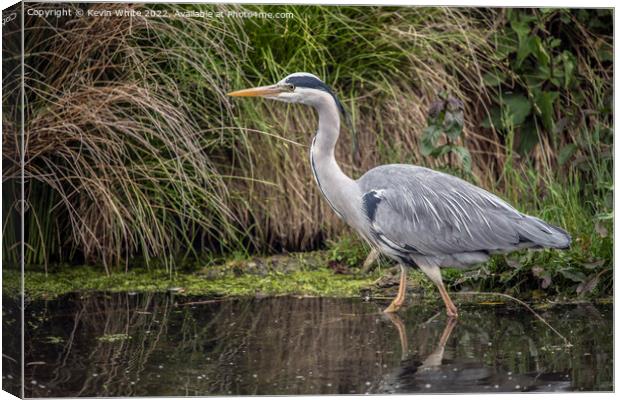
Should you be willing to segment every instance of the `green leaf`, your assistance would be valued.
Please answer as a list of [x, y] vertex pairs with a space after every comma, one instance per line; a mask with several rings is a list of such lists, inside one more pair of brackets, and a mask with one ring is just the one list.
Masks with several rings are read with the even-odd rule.
[[503, 127], [501, 119], [501, 111], [498, 106], [494, 106], [490, 109], [489, 114], [481, 123], [481, 127], [485, 128], [489, 128], [494, 127], [495, 129], [499, 129]]
[[574, 69], [575, 71], [575, 63], [574, 56], [569, 52], [566, 51], [562, 53], [563, 64], [564, 70], [564, 88], [568, 88], [572, 80]]
[[518, 45], [517, 52], [516, 67], [519, 68], [524, 60], [531, 52], [530, 39], [531, 41], [529, 24], [526, 19], [511, 20], [511, 27], [513, 31], [517, 34], [517, 39]]
[[451, 151], [452, 146], [448, 144], [445, 144], [440, 146], [436, 147], [430, 152], [430, 156], [434, 157], [438, 157], [442, 156], [446, 154]]
[[438, 140], [441, 134], [441, 130], [438, 126], [434, 125], [429, 125], [431, 126], [426, 127], [423, 131], [422, 139], [420, 145], [420, 150], [423, 156], [427, 156], [431, 154], [435, 148], [437, 140]]
[[519, 134], [519, 143], [518, 152], [523, 155], [529, 153], [534, 146], [539, 142], [539, 136], [537, 127], [532, 118], [529, 118], [521, 127]]
[[536, 48], [534, 43], [533, 43], [535, 36], [530, 37], [526, 38], [521, 41], [520, 39], [519, 47], [517, 51], [517, 56], [515, 64], [516, 68], [520, 68], [524, 60], [532, 53], [532, 49]]
[[470, 153], [466, 148], [459, 146], [453, 146], [451, 150], [452, 152], [456, 154], [461, 162], [462, 165], [464, 170], [471, 173], [471, 169], [472, 161]]
[[586, 278], [585, 274], [579, 271], [572, 269], [562, 269], [558, 271], [566, 278], [574, 282], [583, 282]]
[[557, 38], [553, 38], [549, 43], [549, 47], [551, 48], [555, 48], [561, 45], [561, 39]]
[[511, 118], [513, 126], [519, 125], [523, 123], [527, 117], [531, 112], [531, 105], [529, 100], [524, 95], [520, 94], [509, 94], [504, 96], [502, 100], [502, 104], [503, 108], [506, 112]]
[[518, 46], [518, 42], [517, 35], [513, 32], [508, 32], [507, 34], [499, 36], [496, 40], [496, 48], [493, 57], [498, 60], [503, 60], [507, 58], [510, 54], [516, 52]]
[[513, 19], [510, 24], [512, 29], [517, 35], [519, 42], [521, 42], [525, 40], [530, 32], [529, 22], [525, 19]]
[[526, 85], [527, 89], [531, 91], [531, 90], [539, 88], [550, 78], [549, 72], [551, 71], [547, 68], [542, 66], [538, 66], [536, 70], [532, 72], [528, 71], [528, 73], [524, 73], [523, 75], [526, 81]]
[[451, 140], [455, 140], [459, 138], [462, 133], [463, 129], [464, 119], [464, 114], [462, 110], [457, 110], [455, 111], [447, 111], [445, 115], [444, 122], [444, 132]]
[[429, 125], [428, 127], [424, 128], [423, 133], [423, 137], [426, 137], [430, 139], [432, 144], [434, 145], [438, 138], [440, 137], [441, 133], [441, 129], [439, 126], [435, 125]]
[[562, 148], [558, 156], [558, 162], [560, 165], [564, 165], [573, 155], [576, 151], [578, 147], [575, 144], [571, 143]]
[[531, 47], [531, 52], [535, 54], [537, 59], [540, 64], [544, 66], [548, 66], [550, 61], [550, 57], [543, 45], [543, 44], [539, 36], [533, 36], [529, 44]]
[[540, 113], [544, 126], [547, 131], [552, 132], [554, 127], [553, 113], [554, 109], [554, 103], [558, 96], [559, 96], [559, 92], [553, 91], [547, 91], [545, 92], [541, 92], [536, 95], [535, 100], [536, 105]]
[[[560, 20], [561, 20], [563, 24], [567, 24], [567, 25], [572, 23], [572, 19], [569, 12], [565, 12], [563, 10], [560, 14]], [[579, 10], [578, 14], [579, 13], [584, 12], [587, 14], [587, 11], [583, 10]]]

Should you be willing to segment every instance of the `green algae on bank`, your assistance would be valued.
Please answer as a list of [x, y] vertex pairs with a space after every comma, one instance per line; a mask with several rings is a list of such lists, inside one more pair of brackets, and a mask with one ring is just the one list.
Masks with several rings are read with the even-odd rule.
[[[339, 274], [326, 267], [309, 269], [301, 268], [292, 272], [270, 271], [260, 274], [251, 274], [221, 273], [214, 277], [201, 272], [177, 272], [171, 274], [163, 270], [153, 270], [139, 269], [106, 275], [99, 269], [91, 267], [76, 267], [56, 272], [46, 273], [38, 271], [26, 271], [25, 290], [28, 297], [32, 299], [45, 298], [53, 298], [70, 292], [85, 291], [134, 292], [154, 292], [173, 291], [180, 294], [189, 295], [224, 296], [247, 296], [298, 295], [340, 297], [359, 296], [362, 290], [371, 286], [380, 275], [367, 275]], [[3, 276], [5, 284], [5, 292], [18, 294], [19, 285], [19, 271], [5, 270]]]
[[[121, 271], [106, 275], [101, 268], [90, 266], [55, 266], [46, 274], [42, 268], [26, 267], [25, 291], [28, 299], [51, 299], [70, 292], [99, 291], [118, 292], [173, 292], [181, 295], [219, 297], [256, 297], [285, 295], [335, 297], [366, 297], [390, 299], [394, 296], [398, 282], [398, 269], [389, 264], [390, 268], [386, 269], [384, 263], [379, 263], [379, 267], [369, 274], [360, 273], [358, 265], [362, 264], [363, 253], [336, 258], [329, 250], [262, 257], [237, 257], [190, 270], [186, 268], [171, 272], [160, 268], [133, 267], [127, 272]], [[539, 290], [510, 291], [496, 282], [497, 286], [477, 287], [472, 278], [480, 275], [480, 270], [468, 272], [445, 268], [442, 272], [447, 285], [453, 293], [473, 291], [496, 292], [507, 292], [522, 300], [538, 302], [549, 300], [562, 302], [587, 300], [584, 296], [572, 296], [560, 293], [549, 296], [547, 292]], [[434, 286], [420, 271], [415, 269], [408, 272], [408, 292], [412, 295], [432, 294], [428, 299], [437, 299]], [[3, 295], [17, 297], [20, 291], [19, 271], [5, 268], [3, 272]], [[607, 296], [597, 295], [596, 300], [605, 301]], [[349, 254], [338, 250], [338, 255]]]

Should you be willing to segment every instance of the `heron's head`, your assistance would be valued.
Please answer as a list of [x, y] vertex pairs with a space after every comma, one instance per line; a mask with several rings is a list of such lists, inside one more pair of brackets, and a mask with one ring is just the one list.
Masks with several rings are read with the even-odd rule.
[[236, 91], [227, 94], [230, 96], [239, 97], [261, 97], [291, 103], [298, 103], [313, 106], [317, 106], [323, 102], [333, 100], [340, 111], [344, 113], [344, 108], [331, 88], [313, 74], [302, 72], [298, 72], [289, 75], [274, 85], [264, 86]]

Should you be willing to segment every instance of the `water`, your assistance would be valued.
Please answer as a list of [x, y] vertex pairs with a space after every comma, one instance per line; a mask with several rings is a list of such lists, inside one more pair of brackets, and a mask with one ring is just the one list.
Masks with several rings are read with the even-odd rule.
[[411, 305], [397, 316], [390, 317], [379, 312], [384, 305], [355, 299], [295, 298], [286, 297], [257, 299], [215, 300], [177, 297], [167, 294], [106, 294], [68, 295], [58, 300], [33, 302], [26, 306], [26, 397], [90, 396], [343, 394], [432, 392], [436, 393], [546, 391], [613, 390], [612, 307], [587, 305], [556, 306], [541, 313], [545, 319], [569, 339], [573, 346], [567, 349], [560, 338], [523, 308], [505, 304], [473, 304], [461, 306], [459, 321], [448, 320], [443, 314], [435, 316], [441, 308]]

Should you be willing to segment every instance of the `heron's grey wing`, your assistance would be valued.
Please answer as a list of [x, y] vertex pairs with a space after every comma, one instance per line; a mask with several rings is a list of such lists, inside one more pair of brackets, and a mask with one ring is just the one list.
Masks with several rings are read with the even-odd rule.
[[481, 251], [505, 251], [527, 246], [566, 247], [570, 242], [570, 237], [565, 231], [547, 224], [537, 218], [524, 215], [496, 196], [459, 178], [425, 168], [407, 165], [390, 165], [374, 168], [357, 181], [365, 193], [363, 198], [366, 214], [370, 221], [374, 234], [391, 246], [410, 253], [415, 252], [425, 255], [445, 255]]

